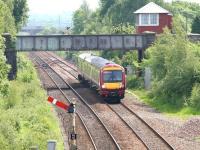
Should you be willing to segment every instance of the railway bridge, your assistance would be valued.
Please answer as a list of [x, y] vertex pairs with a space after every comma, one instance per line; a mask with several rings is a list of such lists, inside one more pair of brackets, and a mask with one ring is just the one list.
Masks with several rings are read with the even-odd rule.
[[[138, 61], [141, 62], [143, 55], [143, 51], [151, 45], [155, 41], [156, 35], [153, 33], [134, 34], [112, 35], [56, 35], [18, 35], [13, 43], [10, 35], [6, 33], [2, 35], [6, 38], [6, 47], [5, 54], [7, 59], [7, 63], [9, 63], [12, 68], [8, 76], [10, 80], [14, 79], [16, 77], [17, 67], [16, 56], [17, 52], [22, 52], [27, 51], [25, 52], [36, 51], [77, 51], [98, 50], [121, 50], [125, 51], [132, 50], [138, 50]], [[197, 41], [200, 41], [200, 35], [191, 35], [188, 37]]]

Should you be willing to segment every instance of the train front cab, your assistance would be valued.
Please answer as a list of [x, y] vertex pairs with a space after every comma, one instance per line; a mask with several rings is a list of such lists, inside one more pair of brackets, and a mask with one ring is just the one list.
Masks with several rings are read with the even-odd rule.
[[111, 66], [113, 65], [108, 65], [101, 69], [100, 76], [100, 95], [104, 97], [105, 98], [115, 98], [119, 99], [119, 100], [124, 98], [126, 84], [125, 77], [125, 71], [121, 66], [117, 65]]

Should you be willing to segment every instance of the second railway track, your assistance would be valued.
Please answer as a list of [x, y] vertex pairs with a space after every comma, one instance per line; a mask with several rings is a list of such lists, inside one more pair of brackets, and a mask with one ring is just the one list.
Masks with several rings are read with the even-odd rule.
[[[82, 97], [78, 96], [78, 93], [76, 94], [73, 92], [70, 93], [70, 97], [68, 92], [67, 96], [69, 100], [70, 98], [76, 101], [76, 103], [77, 113], [80, 114], [83, 121], [89, 131], [89, 133], [91, 136], [94, 142], [94, 147], [96, 147], [96, 149], [100, 149], [104, 150], [111, 149], [121, 149], [106, 127], [96, 114], [90, 107], [85, 104], [80, 100], [81, 98]], [[48, 71], [49, 76], [55, 81], [58, 86], [64, 87], [68, 86], [69, 87], [71, 86], [67, 84], [49, 65], [46, 69], [48, 69], [52, 71]], [[39, 61], [43, 61], [43, 65], [45, 63], [38, 55], [37, 57], [41, 60]], [[66, 97], [66, 92], [64, 92], [63, 93]], [[65, 84], [67, 85], [62, 85]]]
[[[141, 118], [133, 111], [128, 107], [122, 103], [123, 104], [110, 105], [103, 102], [106, 105], [124, 122], [126, 123], [130, 130], [131, 128], [132, 130], [145, 145], [147, 149], [173, 149], [173, 147], [162, 137]], [[58, 65], [59, 67], [63, 69], [67, 72], [71, 72], [67, 69], [59, 64]], [[56, 59], [56, 56], [50, 55], [55, 59]], [[58, 62], [62, 62], [63, 61], [59, 59], [59, 61], [57, 60]], [[134, 149], [134, 147], [130, 148], [126, 147], [129, 149]], [[71, 67], [69, 64], [66, 66]], [[72, 76], [76, 76], [74, 75], [70, 73]], [[126, 149], [123, 147], [122, 145], [123, 149]], [[45, 55], [48, 54], [47, 52]], [[64, 62], [63, 64], [65, 64]]]

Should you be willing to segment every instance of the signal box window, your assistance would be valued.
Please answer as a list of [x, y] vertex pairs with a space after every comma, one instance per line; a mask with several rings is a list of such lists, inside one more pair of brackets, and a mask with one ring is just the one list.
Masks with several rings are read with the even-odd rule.
[[148, 24], [149, 18], [149, 14], [141, 14], [141, 24], [144, 25], [148, 25], [149, 23]]
[[157, 16], [159, 15], [156, 14], [150, 14], [150, 24], [153, 25], [157, 25], [158, 24], [158, 20]]
[[139, 17], [139, 25], [142, 26], [158, 26], [159, 24], [159, 14], [140, 14]]

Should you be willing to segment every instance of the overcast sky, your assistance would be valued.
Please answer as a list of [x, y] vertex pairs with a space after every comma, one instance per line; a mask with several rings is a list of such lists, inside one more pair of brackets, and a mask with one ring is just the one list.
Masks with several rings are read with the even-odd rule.
[[[180, 1], [184, 1], [193, 2], [200, 3], [200, 0], [182, 0]], [[164, 0], [167, 2], [176, 1], [174, 0]]]
[[[26, 0], [28, 1], [28, 5], [29, 7], [30, 13], [39, 14], [44, 14], [48, 13], [49, 14], [55, 13], [57, 14], [68, 11], [74, 11], [80, 7], [80, 6], [83, 2], [83, 0]], [[90, 8], [94, 10], [95, 9], [97, 8], [98, 4], [98, 0], [86, 0], [89, 5]]]
[[[28, 25], [43, 25], [47, 23], [55, 24], [55, 22], [62, 22], [59, 24], [67, 24], [70, 26], [72, 23], [72, 13], [80, 7], [84, 0], [27, 0], [29, 9], [29, 18]], [[99, 3], [99, 0], [85, 0], [88, 4], [90, 8], [90, 9], [94, 10], [98, 7]], [[187, 1], [192, 2], [196, 2], [200, 3], [200, 0], [184, 0]], [[170, 2], [173, 0], [166, 0], [164, 1]]]
[[[50, 14], [54, 13], [59, 14], [63, 12], [70, 11], [74, 11], [80, 7], [80, 6], [83, 2], [83, 0], [26, 0], [28, 1], [28, 5], [30, 10], [30, 13], [39, 14], [46, 14], [46, 13]], [[94, 10], [98, 7], [99, 1], [100, 0], [86, 0], [86, 1], [89, 5], [90, 8]], [[192, 2], [196, 2], [200, 3], [200, 0], [184, 0], [187, 1]], [[169, 2], [173, 0], [164, 0]]]

